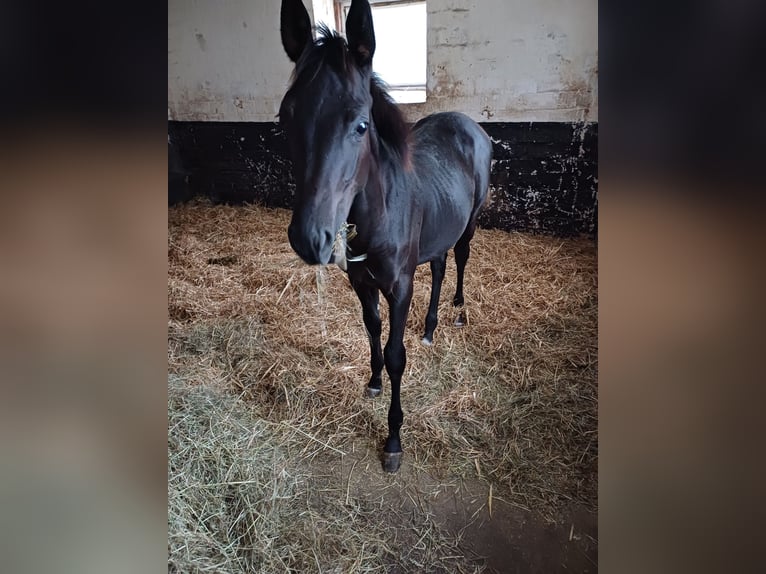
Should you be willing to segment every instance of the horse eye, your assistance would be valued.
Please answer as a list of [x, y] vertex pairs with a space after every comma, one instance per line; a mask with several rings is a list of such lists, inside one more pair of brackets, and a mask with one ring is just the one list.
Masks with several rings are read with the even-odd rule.
[[362, 121], [356, 126], [356, 130], [355, 130], [358, 135], [364, 135], [366, 132], [368, 128], [368, 123], [364, 121]]

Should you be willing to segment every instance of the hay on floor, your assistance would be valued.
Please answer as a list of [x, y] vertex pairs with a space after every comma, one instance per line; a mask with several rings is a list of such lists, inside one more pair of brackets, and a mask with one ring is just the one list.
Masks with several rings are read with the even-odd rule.
[[[456, 556], [456, 543], [410, 504], [374, 507], [386, 493], [370, 491], [367, 483], [393, 489], [412, 484], [417, 491], [458, 487], [461, 480], [479, 480], [491, 485], [494, 498], [535, 512], [550, 522], [559, 520], [562, 510], [577, 505], [595, 512], [597, 496], [597, 309], [596, 250], [593, 240], [555, 238], [480, 229], [475, 236], [465, 279], [467, 326], [460, 330], [452, 325], [458, 313], [450, 306], [455, 287], [454, 258], [450, 255], [433, 347], [420, 345], [430, 290], [429, 266], [419, 267], [405, 341], [409, 357], [402, 384], [404, 465], [400, 476], [383, 476], [374, 454], [385, 438], [388, 397], [385, 373], [383, 396], [372, 402], [361, 396], [369, 375], [369, 351], [358, 302], [343, 272], [336, 267], [316, 268], [302, 265], [285, 240], [290, 212], [259, 207], [225, 207], [198, 201], [169, 209], [168, 279], [170, 403], [169, 456], [178, 476], [169, 484], [175, 507], [176, 546], [170, 549], [176, 560], [192, 551], [180, 541], [194, 520], [219, 520], [228, 537], [204, 558], [215, 572], [214, 561], [249, 561], [248, 569], [268, 571], [309, 568], [369, 571], [396, 563], [406, 572], [424, 565], [422, 571], [473, 571], [477, 563]], [[188, 414], [190, 397], [207, 404], [214, 398], [216, 414]], [[373, 552], [369, 570], [354, 565], [359, 553]], [[210, 500], [202, 484], [225, 484]], [[415, 546], [405, 557], [396, 549], [407, 539]], [[387, 306], [382, 299], [383, 337], [387, 337]], [[258, 556], [234, 548], [262, 548]], [[246, 493], [235, 483], [252, 480]], [[198, 532], [206, 549], [214, 542]], [[406, 531], [395, 529], [397, 519]], [[379, 524], [392, 521], [388, 530]]]

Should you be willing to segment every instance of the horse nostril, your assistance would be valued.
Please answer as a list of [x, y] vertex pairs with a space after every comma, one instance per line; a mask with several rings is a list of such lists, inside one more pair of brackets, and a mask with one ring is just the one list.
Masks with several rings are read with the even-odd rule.
[[331, 231], [316, 229], [307, 229], [293, 223], [288, 226], [288, 236], [289, 242], [294, 251], [308, 264], [324, 264], [328, 263], [331, 257], [330, 253], [334, 240], [334, 236]]
[[324, 233], [324, 245], [332, 244], [334, 240], [332, 232], [326, 231]]

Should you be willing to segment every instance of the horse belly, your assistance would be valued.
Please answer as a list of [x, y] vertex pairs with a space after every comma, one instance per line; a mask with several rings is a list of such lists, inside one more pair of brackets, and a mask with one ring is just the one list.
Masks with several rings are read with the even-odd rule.
[[421, 228], [419, 264], [441, 257], [455, 245], [465, 230], [470, 220], [472, 205], [472, 195], [468, 193], [460, 193], [461, 197], [445, 197], [423, 212], [423, 223]]
[[418, 194], [422, 211], [422, 222], [419, 263], [423, 263], [442, 256], [457, 243], [471, 219], [477, 212], [484, 200], [488, 183], [491, 152], [491, 141], [478, 124], [463, 114], [450, 112], [444, 112], [431, 115], [418, 122], [413, 129], [414, 149], [413, 158], [414, 168], [418, 175]]

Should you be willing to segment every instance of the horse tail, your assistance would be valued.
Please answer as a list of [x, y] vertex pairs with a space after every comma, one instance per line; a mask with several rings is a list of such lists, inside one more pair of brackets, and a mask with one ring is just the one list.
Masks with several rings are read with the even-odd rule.
[[493, 154], [492, 141], [483, 129], [478, 125], [482, 137], [477, 138], [474, 157], [475, 167], [474, 165], [475, 177], [474, 204], [471, 216], [471, 221], [475, 220], [488, 198], [492, 159]]

